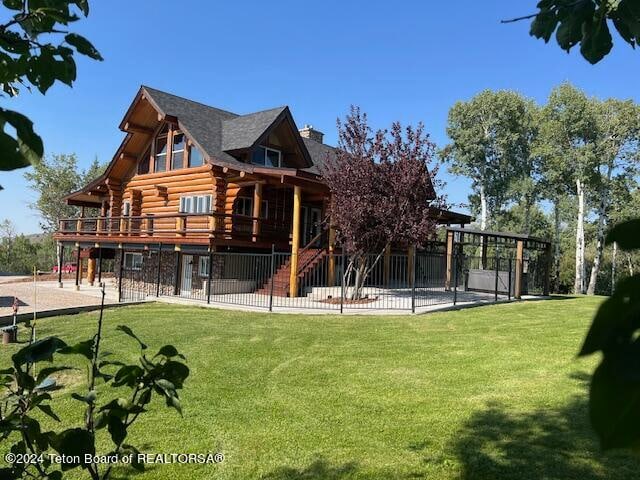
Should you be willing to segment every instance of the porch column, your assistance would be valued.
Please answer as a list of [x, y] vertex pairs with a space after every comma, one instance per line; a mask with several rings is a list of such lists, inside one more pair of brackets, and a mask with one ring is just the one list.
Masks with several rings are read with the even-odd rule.
[[335, 286], [335, 244], [336, 232], [335, 227], [330, 225], [329, 229], [328, 248], [329, 252], [328, 267], [328, 273], [327, 286], [331, 287]]
[[453, 268], [454, 231], [447, 231], [446, 248], [446, 267], [445, 290], [449, 291], [451, 288]]
[[254, 189], [253, 206], [253, 210], [252, 215], [254, 218], [253, 222], [252, 235], [253, 235], [252, 239], [255, 243], [257, 237], [260, 233], [260, 221], [256, 219], [261, 218], [261, 214], [263, 193], [263, 185], [260, 183], [256, 183]]
[[385, 247], [383, 260], [384, 270], [384, 284], [385, 288], [388, 288], [390, 283], [391, 265], [391, 245], [388, 243]]
[[523, 271], [523, 256], [524, 244], [523, 240], [517, 240], [516, 254], [515, 277], [514, 294], [514, 298], [519, 299], [521, 298], [522, 289]]
[[58, 284], [59, 288], [63, 288], [62, 277], [62, 271], [64, 260], [64, 246], [61, 242], [58, 245]]
[[96, 259], [94, 258], [89, 257], [87, 261], [88, 265], [87, 274], [87, 280], [90, 286], [94, 285], [95, 278], [96, 264]]
[[292, 247], [291, 251], [289, 293], [289, 297], [296, 297], [298, 289], [298, 279], [297, 275], [298, 265], [298, 258], [300, 239], [301, 209], [302, 195], [301, 187], [297, 186], [294, 187], [292, 233]]

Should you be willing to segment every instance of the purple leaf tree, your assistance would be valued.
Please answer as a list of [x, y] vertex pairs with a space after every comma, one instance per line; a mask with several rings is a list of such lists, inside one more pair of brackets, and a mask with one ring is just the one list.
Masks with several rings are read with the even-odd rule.
[[406, 248], [414, 245], [419, 248], [435, 237], [437, 209], [445, 208], [445, 198], [436, 194], [435, 187], [441, 184], [436, 178], [438, 167], [433, 160], [434, 145], [426, 134], [422, 123], [404, 128], [398, 122], [394, 122], [389, 130], [379, 130], [374, 133], [368, 124], [367, 117], [358, 107], [352, 107], [344, 122], [338, 121], [339, 142], [335, 157], [327, 159], [322, 174], [331, 192], [330, 213], [332, 225], [336, 227], [337, 239], [349, 255], [350, 260], [344, 274], [345, 285], [353, 285], [351, 300], [360, 300], [367, 277], [381, 258], [387, 246]]

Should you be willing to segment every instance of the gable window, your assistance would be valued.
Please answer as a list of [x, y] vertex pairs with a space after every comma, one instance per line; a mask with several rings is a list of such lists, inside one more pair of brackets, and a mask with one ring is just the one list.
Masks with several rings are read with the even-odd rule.
[[204, 165], [204, 160], [202, 155], [199, 149], [195, 145], [191, 145], [189, 149], [189, 167], [196, 167]]
[[180, 197], [180, 204], [179, 209], [180, 213], [189, 213], [194, 214], [211, 213], [212, 195], [193, 195], [189, 196], [184, 196]]
[[141, 253], [136, 253], [126, 252], [124, 258], [124, 268], [130, 270], [141, 270], [143, 263], [143, 257]]
[[178, 169], [183, 168], [184, 164], [185, 140], [184, 134], [179, 132], [174, 131], [172, 137], [171, 169]]
[[199, 267], [198, 269], [200, 278], [201, 277], [208, 277], [209, 275], [209, 258], [205, 256], [200, 256], [199, 259]]
[[165, 134], [157, 137], [155, 141], [155, 165], [154, 172], [161, 172], [166, 171], [167, 163], [167, 135]]
[[252, 164], [262, 165], [270, 167], [282, 167], [282, 155], [281, 151], [267, 147], [259, 146], [254, 151], [252, 155]]
[[140, 174], [146, 174], [150, 172], [150, 149], [149, 147], [141, 158], [138, 164], [138, 168], [137, 173]]
[[[253, 215], [253, 197], [238, 197], [235, 202], [234, 207], [234, 214], [252, 217]], [[261, 211], [261, 218], [268, 218], [268, 200], [262, 200]]]

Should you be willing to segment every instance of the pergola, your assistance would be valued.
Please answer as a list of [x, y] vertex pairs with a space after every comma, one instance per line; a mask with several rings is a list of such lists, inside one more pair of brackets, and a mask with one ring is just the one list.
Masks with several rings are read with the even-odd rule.
[[508, 255], [515, 260], [514, 297], [520, 299], [522, 294], [525, 251], [542, 253], [544, 264], [543, 295], [549, 295], [549, 288], [551, 249], [551, 242], [547, 240], [525, 234], [521, 234], [472, 229], [460, 227], [446, 227], [446, 254], [447, 258], [446, 273], [446, 287], [451, 288], [454, 254], [464, 254], [464, 247], [481, 248], [480, 256], [482, 268], [486, 267], [489, 248], [493, 247], [496, 251], [505, 249], [515, 251], [515, 255]]

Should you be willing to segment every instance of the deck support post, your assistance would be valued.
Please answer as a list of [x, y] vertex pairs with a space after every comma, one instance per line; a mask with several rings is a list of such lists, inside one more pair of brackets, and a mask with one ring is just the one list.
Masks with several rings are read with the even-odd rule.
[[80, 288], [80, 283], [79, 285], [81, 271], [82, 267], [80, 256], [81, 248], [79, 243], [77, 244], [76, 265], [75, 290], [79, 290]]
[[87, 260], [87, 280], [90, 286], [93, 286], [95, 281], [96, 261], [96, 259], [94, 258], [89, 257]]
[[210, 304], [211, 292], [211, 288], [213, 264], [213, 252], [211, 251], [209, 252], [208, 261], [208, 265], [207, 286], [207, 304]]
[[298, 266], [298, 258], [300, 242], [301, 207], [302, 197], [302, 190], [300, 186], [294, 186], [292, 234], [292, 247], [291, 251], [289, 293], [289, 297], [296, 297], [298, 292], [298, 278], [297, 274]]
[[118, 274], [118, 302], [120, 303], [122, 300], [122, 280], [124, 268], [124, 259], [125, 253], [123, 249], [120, 249], [119, 252], [120, 254]]
[[446, 269], [445, 290], [450, 292], [451, 288], [453, 268], [454, 242], [454, 231], [447, 231], [446, 246]]
[[330, 226], [329, 228], [328, 249], [329, 253], [328, 264], [328, 272], [327, 287], [334, 287], [336, 282], [335, 281], [335, 251], [336, 231], [335, 226]]
[[523, 256], [524, 244], [523, 240], [517, 240], [516, 255], [515, 276], [514, 299], [521, 299], [523, 279]]
[[253, 206], [253, 210], [252, 215], [254, 218], [252, 228], [252, 240], [255, 242], [260, 234], [260, 222], [259, 220], [262, 216], [262, 211], [263, 185], [260, 183], [256, 183], [254, 189]]

